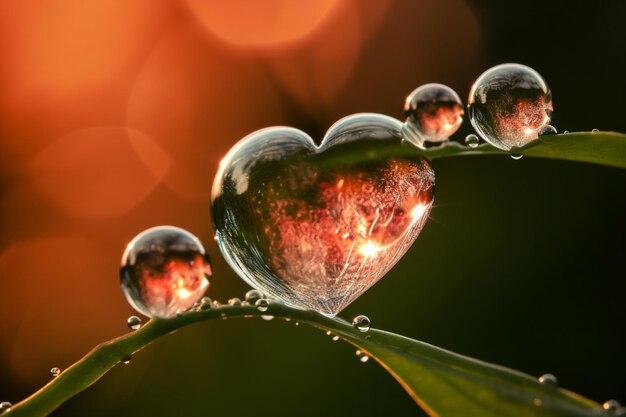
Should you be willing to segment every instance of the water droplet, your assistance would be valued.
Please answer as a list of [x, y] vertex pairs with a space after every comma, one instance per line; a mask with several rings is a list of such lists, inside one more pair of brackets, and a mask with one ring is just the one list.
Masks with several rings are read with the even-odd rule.
[[621, 405], [618, 401], [614, 400], [609, 400], [605, 402], [604, 402], [602, 406], [603, 409], [609, 412], [614, 412], [618, 410], [621, 406]]
[[127, 320], [127, 326], [132, 330], [137, 330], [141, 327], [142, 323], [142, 319], [138, 317], [133, 315], [134, 316], [130, 316]]
[[423, 85], [412, 91], [406, 99], [404, 109], [406, 117], [406, 125], [411, 134], [406, 138], [420, 147], [424, 141], [441, 142], [446, 140], [455, 133], [462, 124], [464, 112], [462, 103], [456, 92], [446, 85], [433, 83]]
[[60, 368], [54, 367], [50, 370], [50, 372], [53, 377], [57, 377], [61, 372]]
[[512, 159], [517, 160], [521, 159], [523, 156], [523, 152], [517, 148], [514, 148], [510, 150], [510, 155]]
[[567, 130], [563, 131], [564, 134], [568, 134], [571, 133]]
[[7, 401], [5, 401], [0, 403], [0, 414], [6, 412], [10, 410], [13, 404]]
[[493, 67], [482, 74], [473, 84], [468, 100], [469, 118], [475, 130], [483, 139], [499, 149], [508, 150], [515, 146], [521, 147], [538, 138], [540, 129], [550, 123], [553, 108], [552, 101], [552, 96], [546, 83], [536, 71], [526, 66], [518, 64], [504, 64]]
[[125, 357], [121, 359], [122, 363], [126, 365], [130, 363], [132, 359], [132, 355], [131, 357], [130, 355]]
[[480, 140], [477, 135], [473, 134], [470, 134], [465, 137], [465, 144], [470, 147], [473, 148], [475, 148], [479, 146]]
[[597, 133], [599, 132], [599, 129], [595, 128], [590, 132]]
[[539, 136], [552, 135], [556, 134], [558, 133], [556, 128], [553, 126], [548, 124], [548, 125], [543, 126], [539, 131]]
[[221, 303], [219, 300], [216, 300], [212, 301], [212, 306], [215, 308], [220, 308], [222, 304]]
[[300, 324], [297, 320], [294, 324], [295, 326], [299, 326]]
[[209, 258], [199, 240], [187, 231], [172, 226], [160, 226], [146, 230], [135, 237], [128, 245], [122, 259], [122, 267], [120, 273], [122, 289], [127, 300], [137, 311], [149, 317], [172, 318], [178, 313], [189, 309], [206, 293], [212, 272]]
[[336, 335], [334, 336], [333, 336], [331, 340], [333, 341], [337, 341], [341, 338], [340, 337]]
[[556, 388], [558, 385], [558, 381], [556, 377], [552, 374], [545, 374], [541, 376], [538, 379], [539, 382], [544, 385], [552, 388]]
[[364, 363], [368, 361], [369, 360], [369, 356], [365, 355], [363, 355], [359, 358], [360, 362]]
[[252, 305], [247, 301], [245, 300], [241, 302], [241, 306], [244, 307], [248, 307]]
[[326, 335], [331, 336], [332, 336], [332, 333], [329, 329], [327, 332], [326, 330]]
[[254, 304], [258, 299], [263, 298], [261, 292], [255, 289], [250, 289], [252, 290], [247, 291], [245, 295], [245, 300], [252, 304]]
[[365, 332], [369, 331], [370, 327], [370, 320], [367, 316], [363, 315], [359, 315], [354, 318], [352, 322], [353, 326], [359, 330], [361, 332]]
[[228, 300], [228, 304], [232, 306], [240, 306], [241, 304], [241, 300], [238, 298], [235, 297]]
[[212, 304], [212, 300], [208, 297], [203, 297], [200, 301], [199, 309], [205, 311], [211, 309]]
[[[220, 165], [212, 190], [212, 213], [220, 250], [239, 276], [255, 288], [294, 307], [313, 310], [328, 316], [334, 316], [385, 275], [410, 247], [424, 226], [432, 207], [434, 191], [434, 174], [428, 162], [417, 154], [398, 158], [394, 151], [401, 152], [404, 147], [400, 121], [382, 115], [362, 114], [347, 117], [334, 124], [318, 147], [305, 132], [290, 128], [267, 128], [249, 135], [232, 148]], [[372, 158], [371, 153], [384, 148], [387, 156]], [[350, 163], [346, 164], [342, 155], [350, 155]]]
[[274, 319], [274, 316], [272, 315], [261, 315], [261, 318], [264, 320], [269, 321]]
[[268, 300], [266, 299], [258, 299], [255, 304], [256, 308], [257, 306], [258, 311], [263, 312], [267, 311], [270, 304]]

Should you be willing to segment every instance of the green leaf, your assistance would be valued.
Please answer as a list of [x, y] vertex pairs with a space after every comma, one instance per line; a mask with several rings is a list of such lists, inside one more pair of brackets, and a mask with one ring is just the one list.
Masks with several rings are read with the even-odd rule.
[[[527, 145], [516, 150], [522, 152], [525, 157], [532, 157], [554, 159], [593, 163], [620, 168], [626, 168], [626, 134], [611, 132], [575, 132], [571, 133], [543, 136]], [[507, 152], [498, 149], [490, 145], [485, 144], [473, 149], [454, 142], [450, 142], [439, 147], [431, 148], [423, 152], [429, 159], [436, 159], [456, 156], [494, 154], [507, 154]]]
[[536, 378], [515, 371], [462, 356], [425, 343], [383, 331], [372, 329], [365, 333], [358, 331], [350, 324], [340, 319], [332, 319], [311, 311], [298, 310], [273, 301], [267, 311], [261, 313], [255, 307], [237, 306], [225, 306], [205, 311], [191, 312], [170, 320], [152, 320], [139, 330], [100, 345], [45, 386], [39, 391], [12, 408], [11, 417], [47, 415], [67, 400], [92, 384], [114, 366], [160, 337], [193, 323], [228, 317], [247, 317], [267, 315], [300, 321], [324, 330], [328, 330], [359, 348], [377, 361], [394, 376], [412, 397], [432, 416], [457, 417], [595, 416], [593, 410], [598, 404], [568, 391], [541, 385]]

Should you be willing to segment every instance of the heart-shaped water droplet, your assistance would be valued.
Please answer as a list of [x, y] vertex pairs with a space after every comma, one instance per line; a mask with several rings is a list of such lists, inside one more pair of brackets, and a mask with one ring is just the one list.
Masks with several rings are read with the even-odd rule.
[[222, 162], [214, 183], [212, 195], [212, 213], [218, 244], [227, 261], [246, 282], [265, 293], [297, 307], [315, 310], [330, 316], [334, 316], [380, 279], [401, 257], [417, 237], [426, 221], [433, 202], [434, 174], [428, 162], [416, 152], [410, 157], [400, 151], [403, 146], [413, 146], [403, 142], [401, 121], [386, 116], [374, 114], [359, 114], [342, 119], [329, 130], [319, 146], [301, 130], [283, 127], [268, 128], [249, 135], [234, 146]]

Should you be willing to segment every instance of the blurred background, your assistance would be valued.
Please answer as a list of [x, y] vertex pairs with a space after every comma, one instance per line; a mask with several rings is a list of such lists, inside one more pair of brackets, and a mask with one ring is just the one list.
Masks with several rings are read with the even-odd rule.
[[[554, 93], [554, 124], [559, 131], [602, 129], [626, 132], [626, 37], [623, 32], [626, 3], [619, 0], [593, 3], [577, 1], [515, 3], [476, 1], [343, 0], [287, 1], [206, 0], [0, 1], [0, 401], [18, 402], [50, 380], [50, 367], [66, 368], [98, 343], [127, 332], [126, 318], [134, 313], [119, 291], [118, 263], [127, 241], [146, 227], [168, 223], [198, 234], [212, 256], [215, 274], [208, 296], [224, 301], [248, 290], [222, 260], [213, 240], [209, 214], [209, 193], [217, 165], [230, 146], [253, 130], [273, 125], [296, 126], [319, 138], [335, 120], [355, 112], [378, 112], [401, 118], [404, 96], [427, 81], [449, 84], [465, 100], [473, 80], [491, 65], [518, 61], [542, 73]], [[485, 156], [435, 161], [437, 192], [432, 216], [415, 245], [389, 274], [340, 315], [346, 319], [366, 313], [375, 326], [535, 375], [553, 372], [563, 386], [601, 402], [610, 398], [626, 401], [626, 274], [624, 256], [626, 237], [626, 170], [579, 163]], [[275, 416], [364, 415], [423, 415], [402, 388], [373, 361], [359, 363], [353, 348], [311, 328], [251, 319], [208, 322], [187, 328], [150, 346], [54, 413], [59, 416], [204, 415], [236, 416], [265, 410]], [[467, 119], [453, 140], [460, 140], [472, 130]]]

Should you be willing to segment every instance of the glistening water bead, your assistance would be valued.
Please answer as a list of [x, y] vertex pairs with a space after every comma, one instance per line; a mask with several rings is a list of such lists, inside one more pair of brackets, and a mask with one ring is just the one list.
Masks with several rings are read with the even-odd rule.
[[274, 298], [296, 307], [314, 310], [329, 316], [334, 316], [380, 279], [405, 253], [419, 234], [427, 219], [433, 203], [435, 175], [428, 162], [416, 153], [407, 153], [401, 122], [383, 115], [361, 114], [344, 118], [331, 127], [319, 146], [305, 133], [296, 129], [279, 127], [264, 129], [247, 136], [232, 148], [221, 163], [212, 190], [212, 214], [218, 245], [227, 262], [248, 284]]
[[127, 326], [132, 330], [137, 330], [141, 327], [142, 321], [139, 317], [135, 316], [130, 316], [127, 321]]
[[52, 367], [54, 368], [51, 368], [50, 372], [53, 377], [57, 377], [61, 372], [60, 368], [56, 367]]
[[462, 103], [457, 93], [448, 86], [441, 84], [432, 83], [420, 86], [407, 96], [404, 108], [406, 119], [405, 128], [407, 139], [420, 147], [424, 141], [441, 142], [446, 140], [457, 131], [462, 123], [464, 112]]
[[7, 401], [5, 401], [0, 403], [0, 414], [10, 410], [13, 404]]
[[475, 148], [479, 146], [480, 140], [477, 135], [474, 134], [470, 134], [465, 137], [465, 144], [471, 148]]
[[209, 280], [212, 275], [210, 259], [199, 240], [187, 231], [173, 226], [162, 226], [149, 229], [136, 236], [128, 245], [123, 255], [120, 276], [122, 289], [127, 300], [138, 312], [150, 317], [171, 318], [182, 312], [189, 310], [205, 293], [209, 286]]
[[558, 381], [556, 377], [552, 374], [544, 374], [538, 378], [538, 381], [545, 386], [551, 387], [552, 388], [556, 388], [558, 385]]
[[513, 147], [521, 147], [538, 138], [540, 130], [550, 122], [553, 110], [552, 95], [545, 81], [534, 69], [518, 64], [503, 64], [492, 68], [483, 73], [475, 82], [471, 89], [468, 101], [469, 117], [474, 128], [483, 139], [499, 149], [509, 150]]
[[369, 318], [367, 316], [363, 315], [359, 315], [354, 318], [352, 323], [354, 327], [358, 329], [361, 332], [365, 332], [369, 331], [371, 323]]

